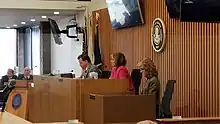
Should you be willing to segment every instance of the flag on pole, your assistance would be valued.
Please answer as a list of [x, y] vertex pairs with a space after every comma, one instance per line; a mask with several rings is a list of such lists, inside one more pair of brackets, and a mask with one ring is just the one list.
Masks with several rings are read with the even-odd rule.
[[93, 18], [92, 13], [91, 13], [86, 9], [85, 15], [86, 17], [86, 21], [85, 19], [86, 23], [87, 37], [88, 51], [88, 55], [90, 58], [92, 63], [94, 63], [94, 47], [93, 43], [94, 45], [93, 40]]
[[100, 47], [99, 38], [99, 28], [97, 23], [96, 27], [96, 31], [94, 45], [94, 64], [98, 66], [99, 67], [101, 67], [102, 63], [102, 59]]

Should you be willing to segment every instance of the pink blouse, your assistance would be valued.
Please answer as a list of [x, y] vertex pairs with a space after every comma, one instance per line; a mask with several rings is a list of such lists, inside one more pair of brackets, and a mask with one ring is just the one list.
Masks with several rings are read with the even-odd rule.
[[130, 74], [128, 70], [125, 66], [121, 66], [117, 68], [115, 67], [112, 68], [110, 79], [128, 79], [129, 81], [129, 88], [132, 89], [133, 89], [133, 82], [132, 82]]

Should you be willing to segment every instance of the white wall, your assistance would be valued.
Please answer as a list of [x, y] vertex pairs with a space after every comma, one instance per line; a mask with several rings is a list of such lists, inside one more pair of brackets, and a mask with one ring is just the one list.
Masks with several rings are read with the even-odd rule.
[[[53, 72], [59, 70], [60, 70], [61, 73], [66, 72], [68, 72], [73, 69], [75, 70], [76, 76], [80, 76], [81, 72], [81, 68], [79, 66], [78, 61], [77, 59], [78, 55], [82, 53], [82, 40], [79, 42], [74, 41], [74, 39], [67, 38], [66, 35], [62, 35], [62, 37], [63, 45], [59, 46], [60, 45], [55, 44], [53, 37], [52, 36], [51, 53], [51, 71]], [[105, 0], [92, 0], [92, 2], [88, 5], [87, 10], [87, 14], [92, 12], [93, 11], [100, 9], [106, 8], [106, 4]], [[67, 24], [72, 17], [71, 17], [60, 20], [56, 20], [58, 24], [60, 29], [64, 29]], [[77, 18], [78, 22], [84, 25], [84, 13], [80, 13]]]
[[0, 29], [1, 44], [0, 47], [0, 56], [1, 60], [0, 69], [0, 77], [7, 74], [7, 71], [9, 68], [14, 69], [14, 68], [16, 65], [16, 30], [14, 29]]
[[[82, 53], [82, 47], [83, 43], [82, 39], [82, 35], [79, 36], [81, 36], [80, 41], [75, 41], [75, 39], [68, 38], [65, 34], [61, 34], [63, 35], [61, 36], [63, 44], [61, 45], [56, 45], [52, 36], [51, 45], [51, 72], [57, 72], [58, 69], [60, 73], [64, 73], [69, 72], [73, 69], [75, 71], [76, 77], [80, 76], [81, 72], [81, 69], [78, 63], [77, 57]], [[61, 20], [56, 20], [60, 30], [65, 29], [66, 26], [68, 25], [69, 21], [72, 17], [68, 17]], [[84, 25], [84, 13], [80, 13], [77, 17], [77, 22], [81, 23], [81, 25]]]
[[89, 4], [87, 8], [89, 12], [90, 10], [90, 12], [93, 11], [101, 9], [106, 8], [107, 8], [106, 0], [92, 0], [90, 4]]

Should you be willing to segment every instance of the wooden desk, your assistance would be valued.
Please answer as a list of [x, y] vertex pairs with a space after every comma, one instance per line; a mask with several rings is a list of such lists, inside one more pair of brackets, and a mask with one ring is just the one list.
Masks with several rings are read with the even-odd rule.
[[196, 118], [191, 118], [175, 119], [157, 119], [157, 122], [160, 124], [220, 124], [220, 117], [203, 117], [199, 118], [200, 117]]
[[60, 122], [66, 122], [69, 120], [78, 119], [83, 122], [83, 118], [84, 100], [83, 95], [89, 93], [105, 93], [126, 92], [129, 86], [126, 80], [110, 80], [106, 79], [90, 80], [80, 80], [64, 78], [53, 77], [45, 76], [34, 76], [34, 88], [28, 89], [28, 111], [27, 120], [36, 123]]
[[25, 120], [19, 117], [17, 117], [17, 116], [7, 112], [3, 112], [5, 113], [0, 113], [0, 124], [32, 124], [32, 123]]
[[[106, 124], [115, 123], [126, 122], [128, 123], [133, 122], [137, 122], [141, 120], [147, 120], [147, 119], [151, 120], [155, 120], [156, 118], [156, 110], [155, 95], [141, 95], [117, 94], [113, 93], [115, 94], [89, 94], [85, 95], [85, 100], [84, 117], [84, 121], [82, 121], [86, 124]], [[95, 114], [90, 114], [93, 113]]]
[[8, 112], [1, 113], [0, 111], [0, 124], [68, 124], [68, 122], [62, 122], [48, 123], [32, 123], [26, 120], [15, 115]]

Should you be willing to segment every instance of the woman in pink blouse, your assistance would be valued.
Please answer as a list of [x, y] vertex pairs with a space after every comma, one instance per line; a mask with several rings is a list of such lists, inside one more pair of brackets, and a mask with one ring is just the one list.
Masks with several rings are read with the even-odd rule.
[[125, 66], [126, 66], [126, 59], [124, 54], [119, 52], [119, 53], [112, 54], [111, 57], [111, 63], [113, 67], [111, 73], [110, 79], [127, 79], [129, 84], [129, 90], [133, 90], [133, 82], [132, 82], [130, 74], [128, 70]]

